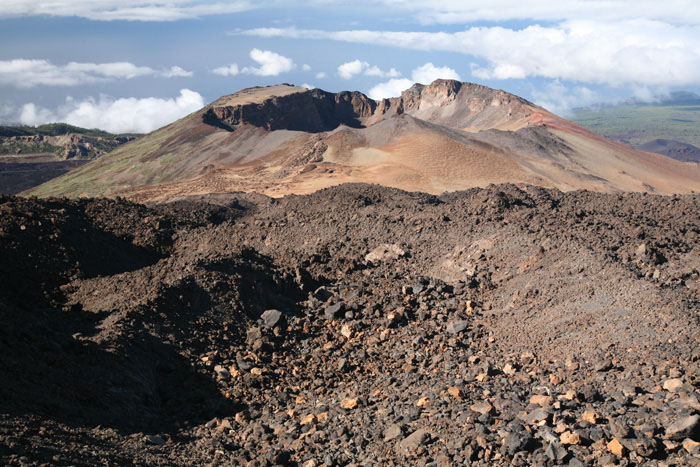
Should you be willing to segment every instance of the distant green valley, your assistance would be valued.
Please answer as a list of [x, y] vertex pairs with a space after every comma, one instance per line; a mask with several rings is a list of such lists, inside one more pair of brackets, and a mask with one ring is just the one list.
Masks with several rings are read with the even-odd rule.
[[612, 106], [598, 106], [576, 109], [570, 120], [590, 130], [607, 137], [644, 150], [651, 150], [684, 160], [670, 152], [683, 150], [687, 155], [688, 151], [700, 154], [700, 138], [700, 96], [692, 93], [679, 92], [653, 103], [646, 103], [631, 101]]

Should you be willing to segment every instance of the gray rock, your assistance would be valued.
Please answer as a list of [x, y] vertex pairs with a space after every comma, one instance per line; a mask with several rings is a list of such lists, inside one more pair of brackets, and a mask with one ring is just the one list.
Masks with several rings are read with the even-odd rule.
[[682, 394], [679, 398], [672, 401], [669, 405], [672, 407], [680, 409], [689, 409], [692, 411], [700, 411], [700, 402], [695, 394]]
[[313, 297], [322, 302], [326, 301], [333, 296], [333, 293], [329, 291], [326, 287], [321, 286], [313, 293]]
[[158, 436], [154, 435], [146, 435], [145, 437], [145, 441], [149, 443], [154, 445], [161, 446], [165, 444], [166, 442], [164, 439]]
[[447, 331], [451, 334], [457, 334], [461, 332], [466, 329], [468, 325], [468, 321], [464, 320], [460, 320], [458, 321], [454, 321], [447, 324]]
[[511, 456], [520, 451], [526, 450], [528, 445], [530, 444], [531, 438], [525, 430], [521, 432], [513, 432], [509, 433], [503, 441], [502, 445], [506, 453]]
[[625, 422], [618, 420], [612, 420], [609, 424], [609, 428], [612, 435], [616, 438], [621, 439], [630, 437], [632, 433], [630, 429]]
[[330, 320], [335, 318], [341, 315], [344, 310], [344, 302], [340, 302], [329, 306], [324, 309], [324, 316]]
[[562, 462], [568, 455], [568, 451], [559, 443], [550, 443], [548, 447], [545, 452], [545, 455], [551, 460], [558, 463]]
[[215, 365], [214, 370], [219, 377], [226, 379], [230, 378], [230, 373], [224, 366], [220, 365]]
[[539, 408], [527, 414], [524, 418], [524, 420], [531, 424], [540, 422], [544, 420], [548, 420], [550, 416], [550, 412], [546, 409], [542, 408]]
[[384, 433], [384, 441], [386, 442], [391, 441], [397, 438], [403, 434], [403, 430], [401, 426], [397, 424], [394, 424], [389, 427], [388, 427]]
[[417, 430], [410, 435], [404, 439], [399, 443], [399, 451], [408, 451], [413, 450], [417, 448], [422, 445], [426, 444], [430, 439], [430, 432], [427, 430], [422, 428]]
[[402, 249], [396, 244], [382, 244], [374, 249], [365, 256], [365, 261], [369, 263], [378, 263], [385, 260], [392, 260], [400, 258], [406, 255], [406, 251]]
[[266, 310], [266, 311], [260, 316], [266, 326], [270, 328], [274, 327], [279, 323], [283, 315], [281, 311], [275, 309]]
[[665, 427], [666, 437], [668, 439], [677, 441], [681, 441], [687, 438], [693, 438], [693, 435], [700, 433], [700, 415], [691, 415], [693, 416], [688, 416], [678, 419], [669, 425]]

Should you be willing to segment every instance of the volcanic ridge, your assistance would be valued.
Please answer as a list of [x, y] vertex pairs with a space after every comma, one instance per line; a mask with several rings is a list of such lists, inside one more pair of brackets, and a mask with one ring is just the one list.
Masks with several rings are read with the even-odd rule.
[[140, 202], [165, 201], [189, 196], [244, 191], [274, 196], [310, 193], [322, 188], [352, 182], [368, 183], [436, 194], [496, 183], [529, 184], [566, 190], [583, 189], [606, 192], [641, 191], [664, 193], [687, 193], [700, 190], [700, 167], [696, 164], [679, 162], [610, 141], [512, 94], [479, 85], [439, 79], [429, 85], [416, 84], [396, 98], [375, 101], [358, 92], [331, 93], [286, 85], [247, 89], [219, 99], [191, 115], [115, 150], [111, 154], [28, 192], [40, 196], [121, 196]]

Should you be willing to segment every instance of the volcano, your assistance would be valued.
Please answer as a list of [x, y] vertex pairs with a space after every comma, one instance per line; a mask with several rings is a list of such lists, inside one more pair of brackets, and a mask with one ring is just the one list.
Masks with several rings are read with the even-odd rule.
[[664, 156], [640, 151], [597, 135], [520, 97], [480, 85], [449, 80], [437, 80], [429, 85], [415, 84], [395, 99], [373, 100], [358, 92], [335, 93], [286, 85], [250, 88], [221, 98], [182, 119], [123, 146], [108, 155], [27, 192], [39, 196], [120, 196], [140, 202], [156, 202], [214, 193], [257, 192], [276, 197], [292, 194], [305, 194], [344, 183], [360, 182], [436, 194], [499, 183], [529, 184], [567, 191], [581, 189], [603, 192], [623, 192], [688, 193], [700, 190], [700, 165], [680, 162]]

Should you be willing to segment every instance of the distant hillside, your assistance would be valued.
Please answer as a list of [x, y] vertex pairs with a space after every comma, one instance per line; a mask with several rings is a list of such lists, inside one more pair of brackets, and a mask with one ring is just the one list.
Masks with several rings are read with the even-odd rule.
[[700, 96], [690, 92], [675, 92], [669, 96], [659, 97], [653, 102], [645, 103], [635, 99], [629, 99], [617, 105], [598, 105], [585, 108], [575, 109], [571, 120], [588, 129], [609, 138], [643, 150], [656, 152], [681, 160], [687, 161], [687, 151], [669, 151], [669, 144], [648, 144], [658, 140], [673, 141], [675, 146], [689, 145], [700, 148]]
[[644, 151], [666, 155], [680, 161], [700, 163], [700, 148], [697, 147], [690, 144], [672, 140], [660, 139], [656, 139], [637, 147]]
[[116, 135], [97, 129], [85, 129], [62, 123], [54, 123], [36, 127], [26, 126], [0, 126], [0, 193], [14, 194], [29, 189], [75, 169], [87, 162], [110, 152], [117, 147], [136, 138], [135, 134]]
[[118, 146], [134, 139], [138, 135], [130, 134], [115, 135], [98, 129], [85, 129], [62, 123], [54, 123], [36, 127], [26, 126], [0, 126], [0, 155], [44, 155], [51, 154], [62, 160], [73, 159], [93, 159], [109, 152]]

